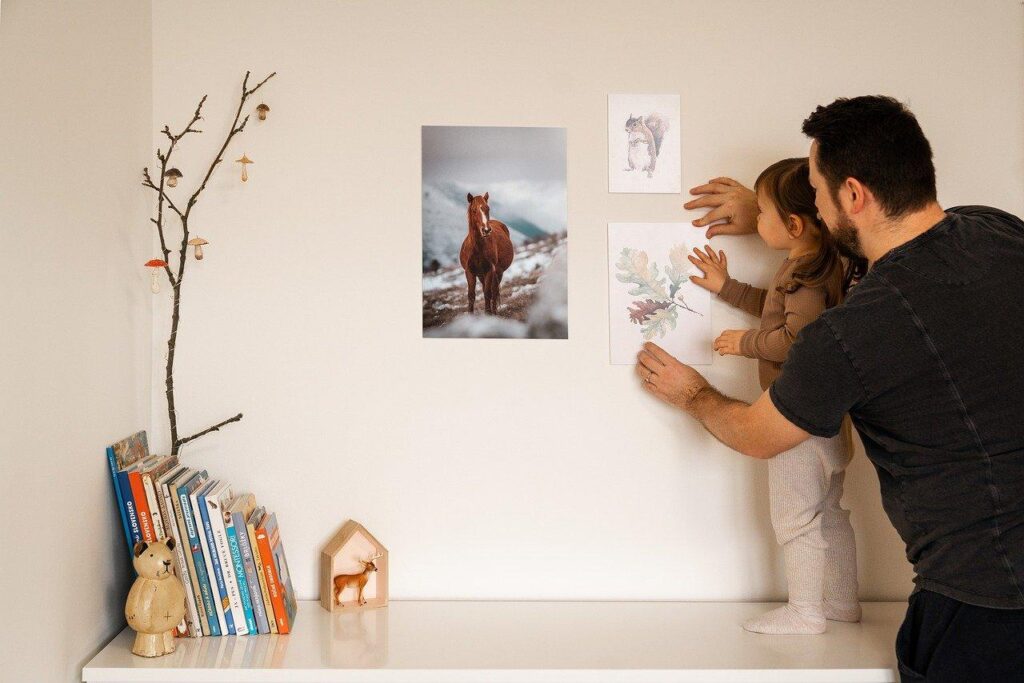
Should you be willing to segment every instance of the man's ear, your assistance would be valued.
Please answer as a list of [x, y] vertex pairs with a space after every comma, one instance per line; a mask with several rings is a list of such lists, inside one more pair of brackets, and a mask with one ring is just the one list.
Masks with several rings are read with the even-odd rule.
[[867, 189], [860, 181], [853, 177], [848, 177], [841, 186], [839, 195], [841, 200], [845, 197], [849, 204], [847, 212], [851, 214], [855, 214], [863, 211], [868, 200], [868, 193]]
[[176, 543], [175, 539], [171, 536], [166, 536], [165, 543], [170, 550], [174, 550]]
[[142, 555], [148, 547], [148, 543], [144, 541], [138, 541], [133, 548], [134, 557], [138, 557]]

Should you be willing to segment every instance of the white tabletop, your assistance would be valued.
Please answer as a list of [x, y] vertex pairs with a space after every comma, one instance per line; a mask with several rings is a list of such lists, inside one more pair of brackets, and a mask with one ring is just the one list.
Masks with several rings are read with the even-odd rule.
[[756, 603], [394, 601], [386, 608], [355, 613], [328, 613], [314, 601], [301, 601], [293, 634], [179, 639], [176, 653], [157, 659], [138, 658], [129, 652], [134, 633], [126, 629], [85, 666], [82, 679], [88, 683], [115, 681], [190, 682], [258, 681], [267, 683], [456, 681], [461, 683], [543, 681], [578, 682], [786, 681], [897, 682], [893, 650], [895, 635], [907, 606], [903, 603], [865, 603], [863, 622], [856, 624], [829, 622], [827, 634], [815, 636], [766, 636], [743, 632], [741, 622], [774, 606]]

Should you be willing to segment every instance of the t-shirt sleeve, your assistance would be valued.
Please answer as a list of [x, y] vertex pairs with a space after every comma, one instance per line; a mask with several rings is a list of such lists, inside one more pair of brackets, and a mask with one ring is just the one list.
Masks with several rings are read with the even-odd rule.
[[812, 435], [830, 437], [839, 433], [844, 415], [864, 399], [863, 385], [847, 352], [825, 319], [820, 318], [801, 330], [782, 367], [781, 374], [769, 388], [769, 395], [777, 410], [791, 422]]

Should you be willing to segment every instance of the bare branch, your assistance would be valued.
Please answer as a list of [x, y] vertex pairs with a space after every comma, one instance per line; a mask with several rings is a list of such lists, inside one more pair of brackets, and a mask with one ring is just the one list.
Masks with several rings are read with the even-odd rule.
[[200, 185], [190, 198], [185, 210], [186, 218], [197, 201], [200, 194], [205, 188], [214, 170], [223, 160], [223, 155], [233, 137], [243, 130], [248, 119], [247, 115], [239, 127], [239, 120], [247, 99], [266, 82], [277, 73], [272, 73], [251, 90], [246, 89], [250, 72], [246, 72], [242, 86], [242, 94], [235, 116], [225, 140], [216, 156], [212, 162]]
[[219, 431], [220, 427], [224, 426], [230, 423], [240, 421], [243, 416], [242, 412], [235, 416], [210, 427], [191, 436], [179, 439], [175, 443], [175, 451], [181, 446], [206, 434], [215, 431]]

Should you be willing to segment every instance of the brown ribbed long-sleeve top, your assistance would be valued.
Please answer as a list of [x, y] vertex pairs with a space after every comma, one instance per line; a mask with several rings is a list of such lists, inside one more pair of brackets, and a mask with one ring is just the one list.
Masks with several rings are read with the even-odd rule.
[[759, 380], [762, 390], [766, 390], [779, 375], [784, 361], [800, 330], [818, 317], [825, 309], [825, 288], [802, 286], [787, 295], [777, 289], [782, 285], [790, 281], [794, 270], [811, 256], [802, 256], [794, 259], [786, 258], [773, 277], [769, 289], [761, 289], [728, 277], [719, 294], [721, 299], [738, 308], [761, 318], [760, 329], [746, 331], [741, 339], [740, 350], [744, 356], [758, 359]]

